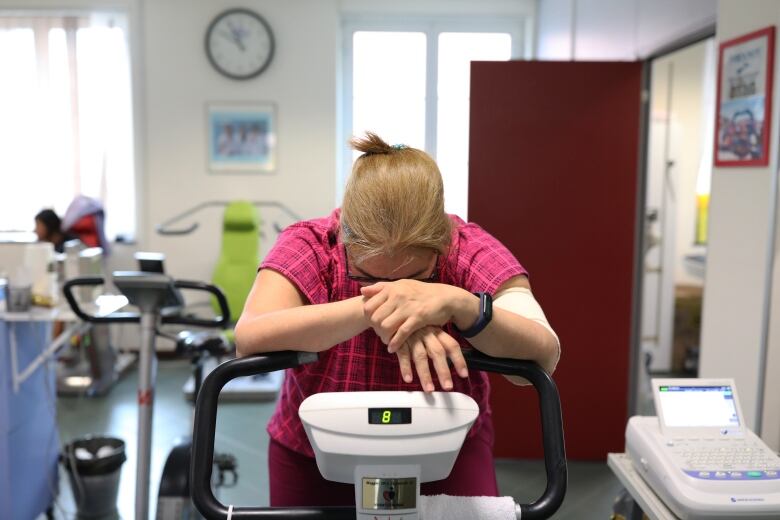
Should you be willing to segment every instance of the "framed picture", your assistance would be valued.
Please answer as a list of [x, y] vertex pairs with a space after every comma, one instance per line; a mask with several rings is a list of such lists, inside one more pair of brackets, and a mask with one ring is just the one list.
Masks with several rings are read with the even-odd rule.
[[208, 156], [209, 170], [216, 173], [239, 172], [273, 172], [276, 167], [276, 121], [275, 106], [271, 104], [251, 104], [209, 104], [207, 108], [208, 140]]
[[773, 26], [721, 43], [719, 53], [716, 118], [715, 154], [714, 161], [716, 166], [767, 166], [769, 159], [769, 151], [775, 35]]

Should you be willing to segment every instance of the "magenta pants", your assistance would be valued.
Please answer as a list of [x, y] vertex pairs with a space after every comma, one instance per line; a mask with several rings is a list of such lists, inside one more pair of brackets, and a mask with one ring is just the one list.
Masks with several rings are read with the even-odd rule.
[[[277, 507], [355, 506], [354, 485], [326, 481], [318, 470], [315, 459], [289, 449], [271, 439], [269, 446], [269, 454], [270, 506]], [[445, 480], [421, 484], [421, 495], [446, 494], [456, 496], [498, 496], [498, 491], [492, 452], [493, 444], [493, 429], [492, 422], [487, 420], [478, 434], [465, 440], [451, 473]]]

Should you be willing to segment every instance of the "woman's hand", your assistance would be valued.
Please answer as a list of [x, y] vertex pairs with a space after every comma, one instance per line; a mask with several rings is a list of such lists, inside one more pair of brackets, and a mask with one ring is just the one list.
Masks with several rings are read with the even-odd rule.
[[451, 374], [447, 359], [451, 361], [459, 376], [463, 378], [468, 378], [468, 370], [458, 342], [439, 327], [431, 326], [426, 326], [412, 333], [408, 340], [396, 351], [403, 380], [407, 383], [413, 382], [412, 366], [413, 362], [424, 392], [431, 392], [435, 390], [429, 366], [429, 358], [431, 361], [441, 386], [445, 390], [451, 390], [453, 386]]
[[440, 327], [452, 319], [452, 311], [449, 306], [456, 298], [461, 289], [445, 284], [437, 284], [405, 279], [392, 282], [382, 282], [361, 288], [361, 293], [366, 300], [364, 304], [364, 313], [370, 324], [384, 343], [388, 345], [388, 352], [393, 353], [403, 346], [414, 332], [428, 325]]

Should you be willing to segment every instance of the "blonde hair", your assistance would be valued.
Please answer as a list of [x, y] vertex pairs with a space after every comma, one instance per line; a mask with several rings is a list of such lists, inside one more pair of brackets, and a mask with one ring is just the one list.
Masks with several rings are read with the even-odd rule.
[[364, 138], [351, 138], [350, 144], [353, 149], [364, 153], [355, 162], [345, 191], [341, 213], [342, 241], [357, 259], [361, 260], [378, 255], [390, 255], [413, 248], [433, 249], [442, 254], [449, 245], [451, 237], [451, 222], [444, 209], [443, 181], [436, 162], [424, 151], [402, 145], [389, 145], [374, 133], [367, 132]]

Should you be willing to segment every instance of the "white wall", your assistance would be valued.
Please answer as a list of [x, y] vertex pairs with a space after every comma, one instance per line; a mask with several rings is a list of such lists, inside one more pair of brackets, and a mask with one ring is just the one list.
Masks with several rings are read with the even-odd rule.
[[[332, 208], [335, 194], [336, 62], [339, 19], [333, 3], [315, 0], [278, 1], [254, 0], [241, 4], [265, 16], [274, 33], [277, 49], [270, 67], [257, 78], [238, 82], [221, 76], [210, 66], [203, 49], [204, 34], [209, 23], [220, 11], [235, 6], [232, 1], [194, 2], [185, 0], [147, 2], [144, 17], [147, 171], [145, 244], [148, 249], [167, 253], [169, 270], [179, 277], [209, 278], [219, 250], [221, 208], [210, 208], [181, 225], [196, 221], [201, 225], [192, 235], [172, 237], [157, 235], [153, 227], [203, 201], [242, 199], [280, 201], [304, 218], [326, 215]], [[207, 169], [206, 105], [212, 102], [273, 102], [277, 108], [277, 172], [269, 174], [212, 174]], [[277, 220], [283, 226], [292, 222], [277, 210], [269, 210], [260, 216], [268, 221]], [[261, 247], [265, 250], [274, 236], [272, 225], [265, 224]]]
[[[700, 361], [700, 376], [705, 377], [735, 377], [740, 392], [744, 412], [750, 426], [755, 424], [758, 389], [756, 382], [757, 375], [763, 367], [759, 359], [759, 351], [765, 329], [764, 308], [767, 291], [771, 290], [767, 258], [771, 217], [770, 209], [777, 196], [772, 190], [777, 167], [777, 138], [771, 137], [769, 167], [735, 168], [713, 168], [710, 214], [710, 229], [702, 327], [702, 353]], [[774, 0], [745, 0], [738, 2], [722, 0], [718, 4], [717, 40], [724, 41], [771, 25], [780, 26], [780, 4]], [[768, 374], [765, 393], [775, 404], [780, 393], [780, 381], [776, 372]], [[778, 81], [774, 81], [774, 109], [770, 119], [772, 136], [776, 136], [778, 129]], [[764, 415], [764, 423], [776, 433], [780, 410], [776, 406]], [[775, 316], [771, 345], [773, 360], [778, 354], [778, 324]], [[780, 446], [780, 436], [764, 439], [777, 450]], [[774, 294], [777, 295], [780, 276], [774, 279]], [[776, 297], [774, 315], [780, 306]]]
[[574, 28], [573, 23], [575, 15], [576, 0], [540, 0], [537, 12], [537, 38], [536, 55], [537, 59], [554, 60], [565, 60], [572, 59], [574, 51], [572, 45]]
[[717, 4], [716, 0], [540, 0], [537, 21], [537, 55], [538, 59], [563, 60], [633, 60], [643, 57], [664, 46], [714, 23]]

